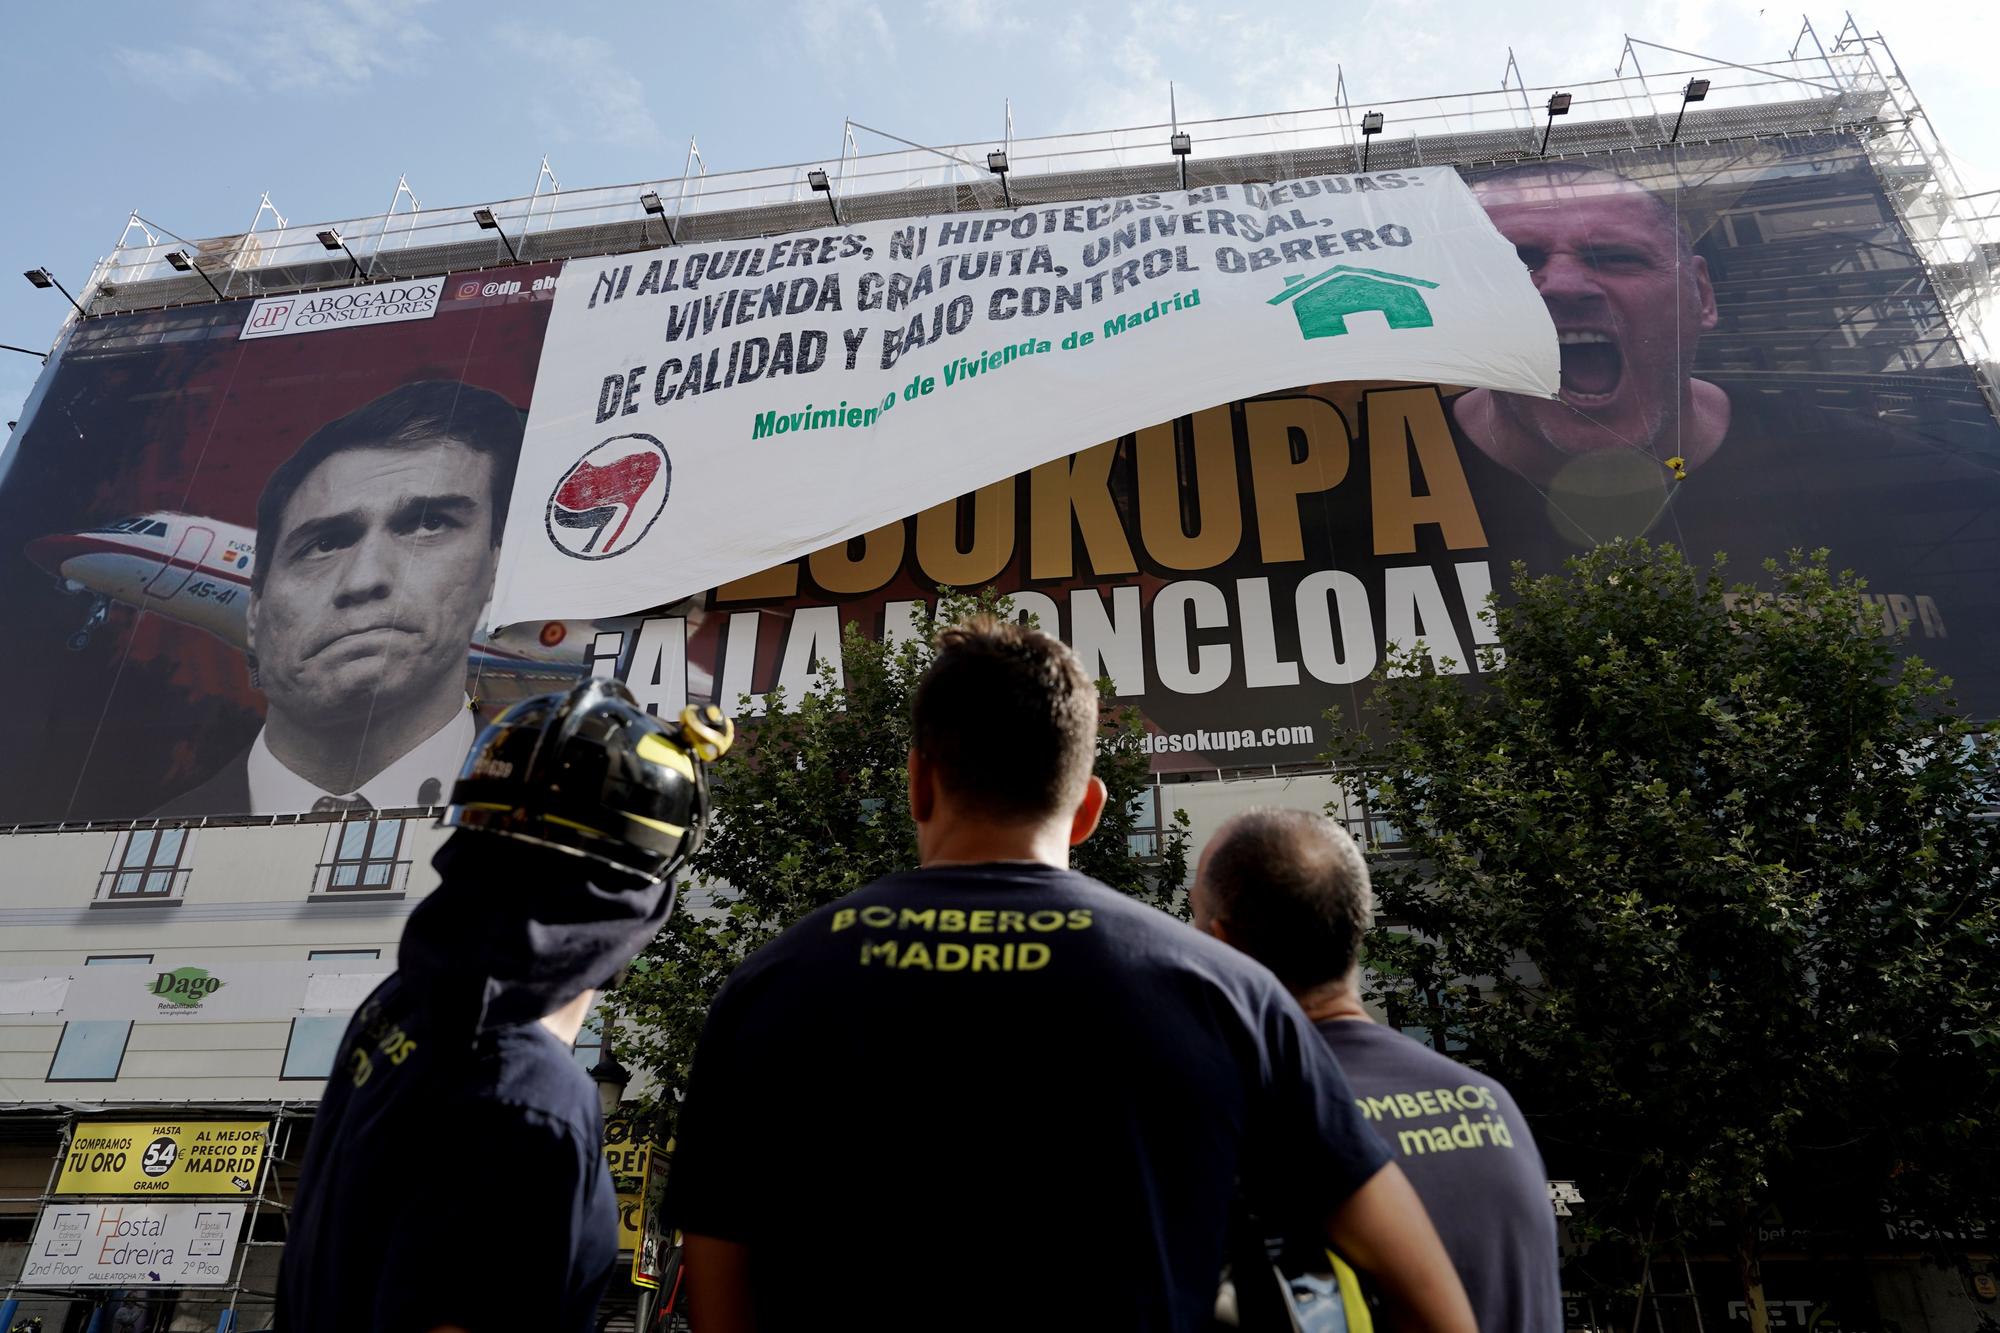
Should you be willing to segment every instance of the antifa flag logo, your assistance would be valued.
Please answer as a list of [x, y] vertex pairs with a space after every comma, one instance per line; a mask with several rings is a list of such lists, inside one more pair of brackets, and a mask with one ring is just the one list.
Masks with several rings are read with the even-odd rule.
[[670, 489], [672, 464], [662, 443], [651, 435], [637, 433], [610, 437], [584, 454], [559, 480], [549, 500], [545, 524], [550, 541], [566, 555], [585, 560], [600, 560], [624, 553], [641, 541], [664, 508]]

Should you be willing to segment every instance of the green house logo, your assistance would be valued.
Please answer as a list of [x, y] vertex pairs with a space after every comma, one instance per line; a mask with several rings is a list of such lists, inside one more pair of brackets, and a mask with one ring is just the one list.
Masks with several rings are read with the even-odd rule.
[[1342, 264], [1334, 266], [1312, 278], [1293, 276], [1285, 278], [1285, 289], [1267, 301], [1271, 306], [1290, 302], [1303, 339], [1340, 336], [1348, 332], [1347, 317], [1360, 312], [1380, 312], [1392, 330], [1429, 327], [1434, 323], [1421, 289], [1436, 289], [1438, 283], [1389, 272]]
[[190, 1009], [199, 1007], [203, 1000], [226, 984], [202, 968], [190, 966], [159, 973], [147, 989], [152, 994], [170, 1004]]

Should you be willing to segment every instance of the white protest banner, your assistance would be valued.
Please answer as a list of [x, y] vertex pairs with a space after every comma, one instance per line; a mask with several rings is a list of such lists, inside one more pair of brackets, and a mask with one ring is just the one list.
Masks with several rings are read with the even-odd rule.
[[547, 617], [597, 617], [662, 604], [807, 553], [1109, 438], [1226, 401], [1299, 384], [1352, 379], [1438, 382], [1554, 397], [1560, 373], [1555, 330], [1524, 266], [1451, 168], [1419, 168], [857, 225], [819, 232], [569, 262], [561, 276], [544, 344], [488, 619], [495, 625]]
[[240, 1203], [215, 1202], [158, 1204], [119, 1201], [48, 1204], [42, 1211], [18, 1281], [24, 1287], [130, 1286], [218, 1286], [228, 1283], [246, 1206]]

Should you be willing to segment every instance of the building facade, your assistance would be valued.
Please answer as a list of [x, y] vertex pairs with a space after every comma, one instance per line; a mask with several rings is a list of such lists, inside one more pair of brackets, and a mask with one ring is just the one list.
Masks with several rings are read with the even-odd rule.
[[[854, 157], [833, 192], [824, 171], [770, 170], [272, 231], [196, 244], [123, 246], [95, 272], [0, 466], [0, 616], [11, 626], [0, 691], [47, 704], [0, 719], [0, 1284], [50, 1330], [266, 1328], [291, 1176], [347, 1015], [394, 962], [403, 922], [434, 884], [435, 818], [476, 722], [527, 695], [614, 675], [657, 711], [805, 686], [852, 622], [883, 636], [939, 588], [996, 585], [1068, 641], [1144, 720], [1155, 773], [1132, 850], [1146, 856], [1180, 813], [1198, 849], [1225, 817], [1255, 804], [1334, 809], [1371, 848], [1393, 851], [1399, 834], [1335, 787], [1324, 762], [1328, 709], [1355, 716], [1386, 652], [1422, 645], [1439, 671], [1497, 671], [1483, 605], [1516, 559], [1543, 571], [1592, 541], [1635, 534], [1754, 559], [1824, 542], [1871, 576], [1875, 610], [1957, 679], [1968, 707], [2000, 716], [2000, 424], [1978, 334], [1998, 251], [1969, 231], [1909, 89], [1858, 32], [1819, 61], [1715, 67], [1716, 95], [1635, 74], [1576, 88], [1579, 114], [1547, 132], [1521, 124], [1519, 87], [1482, 106], [1405, 107], [1400, 133], [1356, 139], [1350, 106], [1293, 114], [1259, 137], [1223, 121], [1192, 132], [1218, 152], [1136, 155], [1123, 135]], [[1670, 442], [1585, 439], [1582, 409], [1543, 425], [1591, 464], [1530, 478], [1504, 466], [1452, 385], [1304, 384], [1157, 424], [672, 606], [488, 630], [479, 617], [506, 498], [499, 456], [518, 449], [561, 264], [613, 255], [733, 257], [772, 236], [862, 223], [1191, 189], [1222, 210], [1286, 215], [1273, 182], [1372, 190], [1382, 174], [1445, 163], [1487, 201], [1580, 190], [1589, 243], [1509, 235], [1524, 258], [1560, 251], [1594, 273], [1595, 294], [1547, 295], [1571, 379], [1596, 413], [1645, 392], [1709, 403], [1718, 462], [1685, 474]], [[316, 549], [366, 541], [373, 486], [350, 439], [437, 411], [452, 404], [435, 442], [472, 538], [436, 536], [420, 569], [318, 602], [284, 571]], [[1986, 1238], [1935, 1237], [1893, 1217], [1869, 1244], [1871, 1309], [1903, 1329], [1971, 1330], [1993, 1296]], [[130, 1208], [213, 1252], [199, 1280], [36, 1276], [54, 1226], [103, 1226], [102, 1209]], [[1316, 286], [1293, 274], [1300, 337], [1427, 323], [1421, 279], [1357, 268]], [[443, 656], [376, 672], [362, 710], [312, 660], [369, 656], [313, 637], [360, 603], [395, 608], [339, 629], [373, 645], [401, 630]], [[1652, 1287], [1667, 1327], [1732, 1326], [1728, 1275], [1702, 1263]], [[1850, 1328], [1823, 1265], [1791, 1269], [1773, 1266], [1774, 1327]], [[253, 1128], [264, 1153], [229, 1179], [175, 1184], [180, 1159], [236, 1162]], [[1289, 250], [1217, 247], [1214, 262], [1283, 266]], [[299, 495], [326, 495], [339, 511], [291, 524]], [[967, 169], [992, 147], [1014, 156], [1011, 178]], [[1612, 1316], [1579, 1297], [1572, 1326], [1595, 1333]], [[594, 536], [619, 512], [576, 501]], [[621, 1286], [606, 1319], [639, 1310]]]

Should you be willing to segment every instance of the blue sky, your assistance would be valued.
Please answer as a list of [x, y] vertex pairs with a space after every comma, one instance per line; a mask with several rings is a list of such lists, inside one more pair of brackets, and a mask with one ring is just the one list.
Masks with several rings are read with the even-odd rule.
[[[1020, 136], [1163, 120], [1170, 78], [1185, 118], [1329, 105], [1338, 62], [1355, 102], [1496, 87], [1511, 44], [1531, 86], [1608, 76], [1625, 33], [1740, 62], [1781, 58], [1800, 30], [1796, 10], [1717, 0], [1560, 6], [1545, 0], [1385, 0], [1364, 4], [1282, 0], [1204, 5], [980, 0], [753, 0], [708, 5], [620, 0], [555, 5], [514, 0], [299, 0], [254, 4], [225, 0], [101, 0], [93, 5], [6, 5], [0, 16], [0, 132], [6, 136], [8, 208], [0, 209], [0, 343], [47, 347], [67, 306], [17, 276], [44, 263], [76, 291], [134, 208], [186, 238], [244, 230], [265, 190], [292, 223], [357, 216], [385, 208], [400, 173], [429, 207], [528, 194], [544, 152], [567, 189], [678, 175], [692, 134], [712, 172], [838, 156], [843, 116], [930, 143], [997, 137], [1008, 97]], [[1882, 31], [1976, 190], [2000, 185], [2000, 122], [1990, 76], [1990, 0], [1933, 0], [1856, 12], [1864, 31]], [[0, 422], [14, 419], [40, 368], [34, 358], [0, 352]], [[1829, 42], [1844, 16], [1831, 8], [1811, 16]]]

